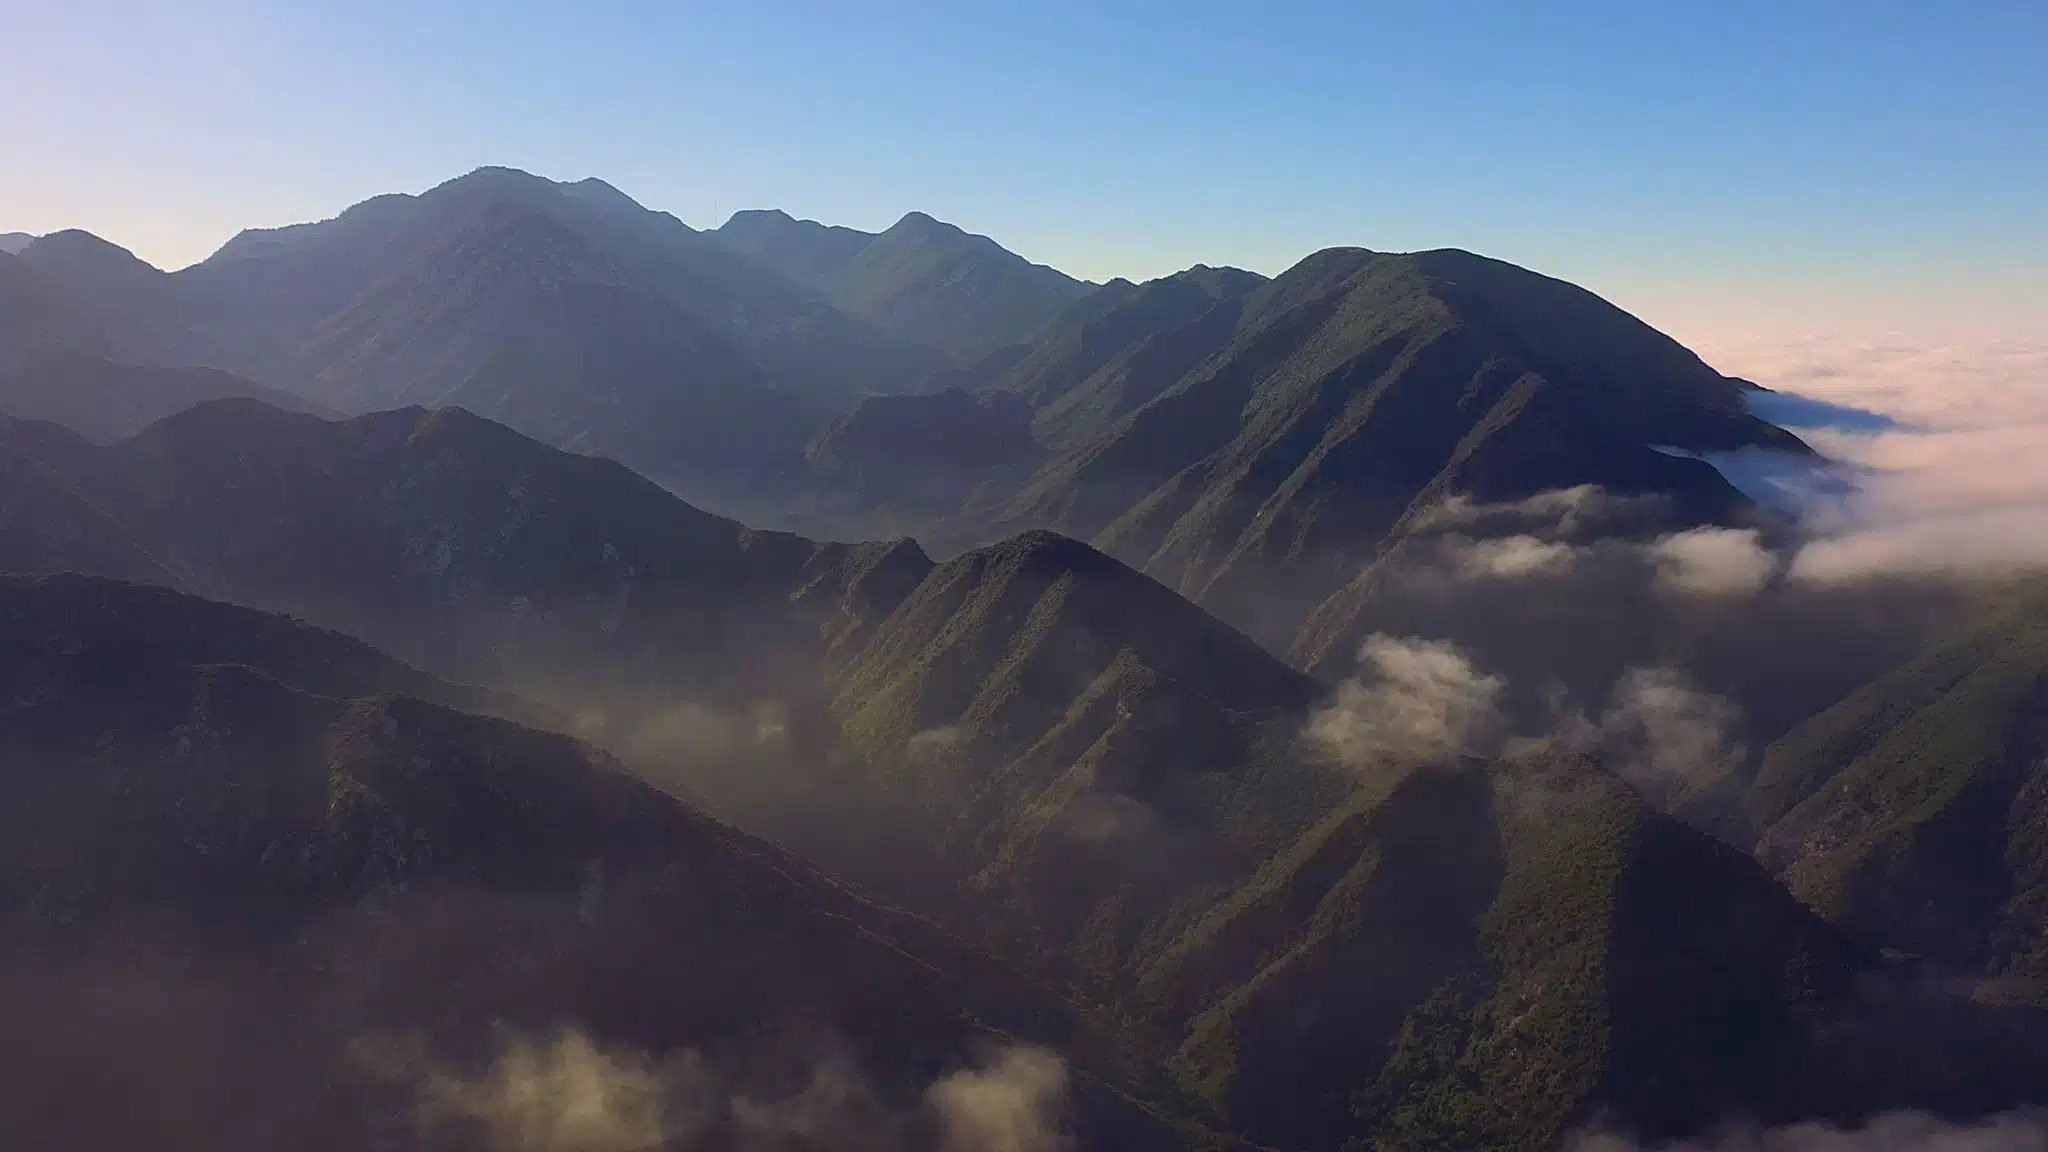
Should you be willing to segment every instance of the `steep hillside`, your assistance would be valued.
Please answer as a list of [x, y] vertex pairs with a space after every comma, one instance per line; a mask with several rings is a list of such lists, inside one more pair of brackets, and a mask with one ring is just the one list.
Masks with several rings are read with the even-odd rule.
[[[876, 796], [943, 859], [894, 854], [900, 877], [936, 902], [961, 907], [963, 886], [985, 891], [986, 928], [1068, 978], [1099, 983], [1113, 976], [1126, 938], [1183, 896], [1240, 866], [1215, 809], [1220, 800], [1252, 786], [1260, 741], [1298, 716], [1313, 692], [1309, 684], [1242, 637], [1154, 582], [1080, 543], [1040, 531], [941, 564], [856, 645], [842, 642], [834, 651], [835, 710], [857, 757], [855, 787]], [[1059, 945], [1092, 922], [1099, 935], [1086, 956]], [[1133, 904], [1118, 924], [1118, 902]]]
[[0, 572], [80, 572], [180, 587], [184, 582], [150, 552], [142, 537], [79, 490], [63, 463], [90, 455], [95, 449], [69, 430], [58, 426], [33, 424], [0, 416]]
[[[812, 1109], [831, 1147], [941, 1147], [960, 1132], [946, 1110], [945, 1079], [1012, 1073], [1009, 1124], [1074, 1132], [1079, 1148], [1187, 1148], [1189, 1140], [1085, 1074], [1086, 1028], [1070, 1009], [918, 922], [867, 904], [776, 849], [721, 825], [635, 780], [604, 756], [570, 739], [453, 711], [393, 690], [443, 688], [353, 642], [285, 621], [133, 586], [69, 578], [0, 582], [0, 777], [11, 800], [0, 820], [0, 979], [8, 1047], [39, 1051], [0, 1085], [10, 1132], [44, 1147], [453, 1147], [515, 1131], [563, 1131], [579, 1147], [651, 1146], [686, 1137], [694, 1148], [756, 1148], [793, 1109]], [[1032, 1039], [1062, 1046], [1085, 1062], [1072, 1071], [1050, 1050], [1015, 1047]]]
[[783, 519], [797, 530], [841, 538], [890, 537], [917, 533], [943, 548], [946, 538], [932, 529], [964, 506], [1013, 489], [1029, 477], [1047, 455], [1031, 434], [1031, 409], [1003, 393], [976, 398], [956, 387], [929, 394], [868, 397], [832, 423], [808, 449], [801, 469], [785, 481], [790, 492], [776, 501]]
[[1091, 292], [1093, 286], [1017, 256], [990, 240], [913, 211], [880, 235], [829, 227], [770, 211], [739, 213], [713, 234], [729, 248], [824, 291], [835, 306], [898, 336], [934, 347], [959, 360], [970, 361], [1035, 336], [1060, 310]]
[[2014, 993], [2040, 1000], [2048, 990], [2048, 745], [2048, 600], [2034, 587], [1967, 634], [1892, 673], [1793, 731], [1771, 747], [1749, 796], [1750, 815], [1764, 833], [1758, 850], [1799, 895], [1831, 919], [1877, 944], [1921, 954], [1953, 966], [2007, 978]]
[[1581, 289], [1462, 252], [1385, 255], [1336, 249], [1309, 258], [1248, 300], [1240, 333], [1225, 347], [1097, 438], [1044, 469], [1009, 514], [1088, 537], [1267, 641], [1284, 647], [1307, 613], [1354, 575], [1410, 510], [1455, 493], [1499, 501], [1582, 484], [1669, 497], [1677, 522], [1736, 517], [1747, 502], [1708, 465], [1657, 451], [1661, 445], [1705, 451], [1762, 445], [1804, 450], [1793, 437], [1748, 415], [1739, 401], [1743, 386], [1714, 372], [1678, 345]]
[[1145, 968], [1143, 991], [1172, 1020], [1186, 1019], [1174, 1071], [1203, 1096], [1279, 1146], [1330, 1146], [1347, 1136], [1391, 1148], [1547, 1148], [1595, 1105], [1650, 1130], [1686, 1131], [1734, 1108], [1770, 1113], [1787, 1106], [1807, 1050], [1800, 1014], [1843, 996], [1851, 956], [1750, 860], [1678, 824], [1650, 815], [1626, 787], [1585, 763], [1542, 753], [1495, 764], [1381, 769]]
[[698, 510], [613, 462], [560, 452], [460, 410], [402, 410], [336, 423], [232, 399], [189, 409], [107, 449], [21, 433], [6, 446], [43, 463], [194, 589], [296, 614], [370, 639], [433, 669], [587, 707], [598, 717], [685, 690], [715, 693], [775, 675], [781, 646], [814, 643], [820, 621], [790, 608], [790, 598], [853, 556], [857, 550], [760, 532]]
[[[1063, 309], [1036, 343], [1011, 345], [963, 367], [933, 376], [926, 393], [869, 401], [826, 434], [778, 504], [799, 517], [791, 522], [821, 534], [840, 535], [875, 529], [916, 534], [942, 548], [979, 545], [1004, 534], [995, 512], [1027, 485], [1033, 472], [1063, 449], [1099, 434], [1231, 339], [1247, 299], [1264, 279], [1238, 270], [1199, 268], [1141, 285], [1116, 280]], [[934, 475], [929, 460], [957, 456], [971, 468]], [[980, 396], [979, 405], [966, 405], [956, 390]], [[960, 445], [974, 445], [980, 456], [960, 452]]]
[[1144, 405], [1231, 340], [1242, 322], [1248, 300], [1267, 282], [1262, 276], [1234, 269], [1197, 266], [1181, 273], [1140, 284], [1116, 281], [1065, 311], [1024, 359], [989, 382], [987, 388], [1024, 397], [1036, 414], [1034, 428], [1045, 443], [1056, 448], [1073, 447], [1107, 433], [1121, 417]]

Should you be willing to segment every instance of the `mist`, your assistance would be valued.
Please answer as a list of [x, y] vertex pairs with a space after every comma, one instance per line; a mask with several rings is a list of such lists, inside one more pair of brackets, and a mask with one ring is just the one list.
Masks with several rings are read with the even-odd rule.
[[1019, 1045], [992, 1046], [978, 1061], [937, 1076], [915, 1099], [892, 1104], [848, 1054], [825, 1047], [783, 1091], [735, 1075], [693, 1049], [658, 1056], [621, 1045], [606, 1045], [573, 1028], [546, 1035], [507, 1034], [490, 1066], [474, 1074], [433, 1062], [421, 1049], [388, 1042], [359, 1045], [366, 1063], [381, 1074], [407, 1080], [417, 1092], [417, 1124], [430, 1137], [465, 1139], [480, 1135], [488, 1152], [776, 1152], [801, 1148], [821, 1152], [1061, 1152], [1070, 1145], [1066, 1130], [1067, 1068], [1062, 1058], [1044, 1049]]
[[1855, 1127], [1837, 1127], [1818, 1122], [1764, 1129], [1739, 1129], [1706, 1141], [1646, 1145], [1612, 1134], [1577, 1134], [1567, 1139], [1564, 1152], [2043, 1152], [2048, 1149], [2048, 1128], [2040, 1117], [2030, 1114], [2007, 1114], [1969, 1123], [1952, 1123], [1924, 1113], [1903, 1112], [1879, 1116]]

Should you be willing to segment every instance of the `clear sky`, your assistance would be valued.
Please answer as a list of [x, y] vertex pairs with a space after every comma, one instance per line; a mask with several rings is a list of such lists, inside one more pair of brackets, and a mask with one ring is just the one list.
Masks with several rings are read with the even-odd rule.
[[481, 164], [508, 164], [562, 179], [597, 175], [699, 227], [755, 206], [876, 230], [919, 208], [1086, 278], [1155, 276], [1201, 261], [1278, 272], [1314, 248], [1464, 246], [1584, 283], [1687, 340], [1724, 341], [1751, 329], [1881, 332], [1904, 326], [1953, 326], [2040, 339], [2048, 329], [2048, 0], [1485, 0], [1018, 0], [735, 0], [545, 3], [498, 0], [0, 0], [0, 231], [86, 227], [168, 268], [199, 260], [241, 227], [322, 218], [376, 192], [420, 190]]

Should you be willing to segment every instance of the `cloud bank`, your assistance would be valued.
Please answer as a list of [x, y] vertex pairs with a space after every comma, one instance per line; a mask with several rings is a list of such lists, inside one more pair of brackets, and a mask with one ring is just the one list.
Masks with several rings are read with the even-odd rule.
[[2048, 564], [2048, 412], [2048, 345], [2011, 340], [1947, 345], [1872, 343], [1811, 339], [1791, 344], [1729, 351], [1717, 357], [1723, 367], [1785, 393], [1758, 399], [1761, 413], [1795, 426], [1809, 443], [1838, 463], [1848, 491], [1821, 498], [1806, 494], [1806, 509], [1819, 538], [1803, 547], [1790, 565], [1795, 578], [1836, 583], [1876, 572], [1947, 573], [1998, 571]]

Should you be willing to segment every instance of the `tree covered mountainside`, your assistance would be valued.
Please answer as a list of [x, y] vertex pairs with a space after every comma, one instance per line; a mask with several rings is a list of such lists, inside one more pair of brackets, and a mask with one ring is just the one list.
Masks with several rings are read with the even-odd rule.
[[[1674, 820], [1564, 734], [1524, 748], [1368, 747], [1318, 736], [1400, 705], [1400, 694], [1362, 703], [1299, 674], [1168, 587], [1081, 542], [1040, 530], [936, 564], [912, 543], [837, 545], [760, 532], [699, 511], [615, 464], [554, 450], [460, 411], [399, 411], [339, 423], [230, 399], [201, 406], [106, 448], [28, 421], [7, 426], [4, 446], [54, 512], [17, 515], [0, 536], [0, 563], [16, 570], [154, 561], [157, 572], [122, 572], [304, 616], [367, 637], [443, 674], [532, 697], [541, 719], [616, 748], [625, 766], [938, 923], [1113, 1024], [1097, 1043], [1106, 1073], [1184, 1124], [1276, 1147], [1547, 1147], [1596, 1114], [1677, 1136], [1737, 1112], [1784, 1117], [1900, 1106], [1991, 1108], [2027, 1099], [2039, 1067], [2025, 1004], [1917, 1006], [1894, 1024], [1859, 999], [1862, 981], [1892, 978], [1857, 925], [1829, 926], [1742, 853]], [[82, 542], [76, 557], [41, 559], [52, 533]], [[1963, 1088], [1939, 1068], [1972, 1069]]]
[[[937, 539], [968, 539], [1038, 525], [1090, 540], [1281, 650], [1325, 646], [1345, 631], [1335, 607], [1311, 619], [1419, 515], [1453, 496], [1496, 503], [1583, 485], [1665, 501], [1665, 528], [1745, 521], [1750, 503], [1711, 466], [1683, 454], [1752, 448], [1806, 454], [1798, 438], [1747, 413], [1743, 398], [1754, 386], [1719, 374], [1678, 344], [1583, 289], [1461, 251], [1394, 254], [1335, 248], [1312, 256], [1272, 281], [1227, 269], [1198, 269], [1142, 285], [1112, 283], [1068, 309], [1021, 357], [997, 356], [967, 381], [990, 407], [1022, 401], [1044, 459], [1020, 482], [1032, 453], [1016, 448], [994, 457], [981, 485], [949, 484], [942, 509], [890, 490], [873, 498], [909, 528], [922, 518]], [[843, 429], [816, 483], [844, 501], [848, 456], [897, 472], [981, 421], [953, 401], [930, 396], [932, 434], [916, 439], [876, 429], [857, 447]]]
[[[945, 1083], [1011, 1094], [995, 1123], [1060, 1131], [1106, 1146], [1171, 1149], [1202, 1141], [1026, 1039], [1051, 1042], [1085, 1060], [1093, 1044], [1076, 1012], [919, 921], [872, 906], [793, 858], [647, 786], [600, 752], [567, 738], [449, 707], [506, 702], [423, 675], [344, 637], [273, 616], [140, 586], [62, 576], [0, 578], [0, 678], [11, 704], [0, 715], [0, 773], [14, 802], [0, 820], [0, 972], [6, 973], [10, 1042], [45, 1046], [35, 1067], [17, 1067], [4, 1087], [10, 1134], [62, 1146], [451, 1147], [533, 1122], [621, 1148], [614, 1128], [698, 1147], [757, 1148], [827, 1075], [841, 1096], [809, 1099], [838, 1147], [952, 1147], [977, 1117], [950, 1112]], [[468, 1106], [436, 1115], [436, 1096], [474, 1077]], [[93, 996], [140, 998], [132, 1015], [93, 1015]], [[40, 972], [57, 1003], [23, 1000]], [[163, 1093], [92, 1089], [160, 1079]], [[481, 1070], [508, 1028], [523, 1036]], [[637, 1094], [623, 1110], [606, 1093]]]

